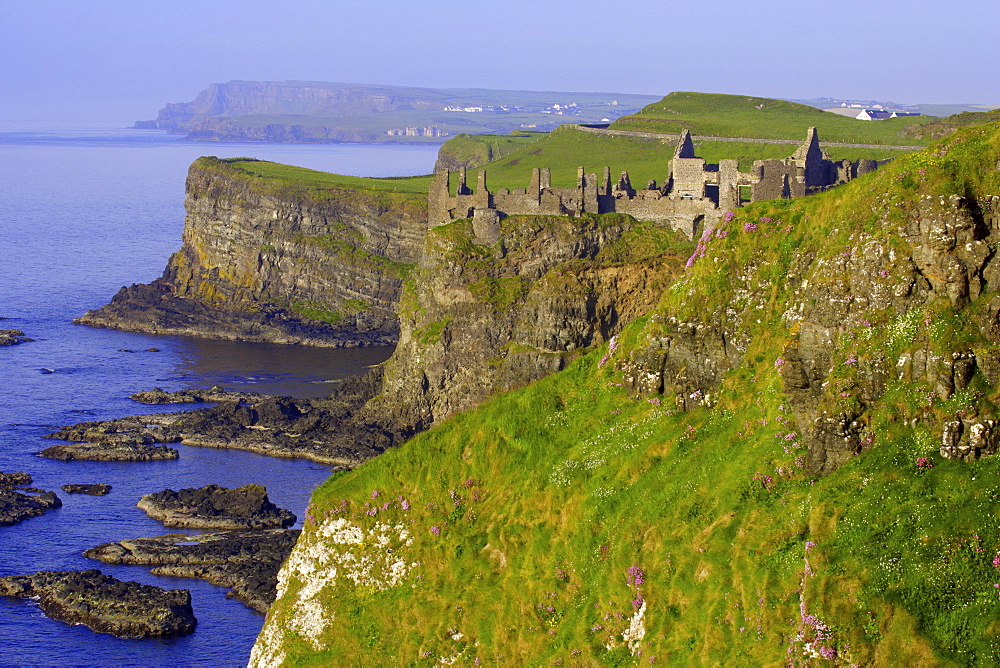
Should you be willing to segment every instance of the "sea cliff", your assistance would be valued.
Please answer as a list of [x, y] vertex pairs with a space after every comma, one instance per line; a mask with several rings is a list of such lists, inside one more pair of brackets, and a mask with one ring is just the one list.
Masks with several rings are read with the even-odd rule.
[[395, 312], [403, 281], [417, 261], [425, 229], [426, 205], [423, 195], [349, 186], [319, 187], [302, 178], [292, 180], [263, 176], [255, 171], [257, 162], [201, 158], [192, 164], [186, 182], [186, 215], [182, 247], [170, 259], [162, 277], [150, 284], [124, 287], [109, 304], [74, 321], [80, 324], [134, 331], [241, 340], [332, 346], [392, 344], [399, 334]]

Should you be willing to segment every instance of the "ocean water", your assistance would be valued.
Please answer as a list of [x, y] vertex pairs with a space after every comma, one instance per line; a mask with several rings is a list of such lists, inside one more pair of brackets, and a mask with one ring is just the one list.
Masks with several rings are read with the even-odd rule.
[[[170, 253], [178, 249], [183, 225], [183, 189], [187, 166], [199, 155], [248, 156], [341, 173], [376, 176], [430, 173], [437, 153], [434, 146], [214, 144], [187, 142], [154, 132], [121, 130], [0, 131], [0, 319], [0, 329], [20, 329], [35, 341], [0, 349], [0, 471], [26, 471], [34, 476], [34, 486], [57, 492], [64, 507], [11, 527], [0, 527], [0, 575], [25, 574], [45, 570], [97, 568], [120, 579], [191, 590], [199, 628], [191, 636], [165, 640], [125, 640], [46, 618], [33, 601], [0, 598], [0, 665], [244, 665], [264, 619], [204, 581], [150, 575], [146, 567], [105, 565], [81, 557], [81, 551], [105, 542], [171, 532], [134, 506], [141, 495], [168, 488], [197, 487], [211, 483], [232, 487], [254, 482], [267, 486], [271, 500], [303, 517], [310, 493], [329, 476], [329, 468], [312, 462], [271, 458], [250, 453], [180, 446], [177, 461], [132, 463], [62, 462], [35, 457], [35, 453], [56, 442], [41, 437], [61, 425], [172, 409], [134, 404], [127, 395], [156, 386], [169, 390], [215, 385], [297, 396], [321, 396], [338, 380], [386, 359], [391, 349], [326, 349], [211, 341], [100, 330], [72, 325], [70, 319], [105, 303], [122, 285], [150, 281], [161, 273]], [[62, 484], [98, 482], [114, 485], [108, 497], [69, 495], [58, 490]]]

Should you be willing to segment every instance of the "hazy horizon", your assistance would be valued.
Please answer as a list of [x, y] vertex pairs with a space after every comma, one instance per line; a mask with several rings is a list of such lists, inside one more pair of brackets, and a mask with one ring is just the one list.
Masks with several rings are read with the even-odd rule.
[[508, 0], [500, 4], [473, 0], [429, 0], [421, 4], [397, 0], [294, 0], [278, 4], [256, 0], [200, 2], [193, 0], [5, 0], [0, 3], [0, 56], [4, 65], [0, 123], [26, 126], [56, 124], [120, 127], [154, 116], [165, 103], [189, 101], [210, 84], [238, 80], [346, 82], [425, 87], [628, 93], [660, 96], [682, 90], [803, 99], [822, 97], [887, 100], [903, 104], [1000, 104], [1000, 70], [992, 51], [1000, 21], [994, 0], [957, 0], [946, 5], [895, 0], [681, 0], [602, 2], [591, 0]]

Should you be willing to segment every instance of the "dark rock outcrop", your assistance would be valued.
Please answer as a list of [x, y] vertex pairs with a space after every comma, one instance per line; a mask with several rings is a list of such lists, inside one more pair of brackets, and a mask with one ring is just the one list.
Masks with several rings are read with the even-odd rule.
[[23, 331], [15, 329], [8, 329], [6, 330], [0, 330], [0, 346], [6, 346], [19, 344], [25, 342], [29, 342], [33, 340], [26, 337]]
[[136, 505], [151, 517], [162, 521], [166, 527], [217, 529], [258, 529], [283, 528], [293, 525], [296, 519], [294, 514], [271, 503], [263, 486], [251, 484], [231, 489], [211, 484], [201, 488], [187, 488], [176, 491], [167, 489], [157, 493], [144, 495]]
[[98, 483], [96, 484], [70, 484], [62, 485], [61, 489], [66, 492], [72, 494], [82, 494], [100, 496], [108, 495], [113, 487], [108, 484]]
[[21, 487], [31, 485], [33, 479], [30, 474], [23, 472], [0, 472], [0, 488], [6, 488]]
[[[381, 368], [377, 367], [365, 375], [344, 379], [326, 399], [299, 399], [247, 393], [219, 393], [213, 390], [185, 395], [208, 400], [227, 399], [215, 406], [186, 412], [142, 415], [101, 422], [87, 422], [63, 428], [47, 438], [101, 441], [111, 435], [118, 440], [131, 443], [178, 442], [194, 446], [242, 449], [272, 456], [303, 458], [330, 464], [352, 466], [379, 453], [393, 441], [376, 426], [351, 420], [351, 416], [379, 390], [382, 376]], [[152, 401], [168, 401], [180, 393], [154, 392], [140, 394]], [[68, 457], [87, 445], [70, 445], [47, 449], [61, 455], [67, 447]], [[97, 453], [113, 447], [100, 445]]]
[[214, 403], [225, 402], [248, 403], [261, 400], [264, 396], [258, 393], [250, 392], [230, 392], [221, 387], [216, 386], [205, 390], [195, 389], [186, 389], [173, 392], [167, 392], [157, 387], [150, 390], [137, 392], [129, 396], [131, 400], [141, 403], [156, 405], [187, 403]]
[[10, 526], [31, 518], [44, 514], [48, 510], [62, 506], [61, 502], [54, 492], [44, 492], [36, 494], [30, 494], [25, 491], [17, 491], [6, 488], [0, 488], [0, 526]]
[[237, 530], [196, 535], [172, 534], [155, 537], [133, 539], [100, 545], [85, 552], [84, 556], [106, 563], [121, 564], [154, 565], [153, 573], [181, 577], [198, 577], [217, 585], [231, 588], [230, 596], [238, 599], [257, 612], [265, 613], [275, 598], [278, 571], [294, 545], [300, 532], [296, 530], [241, 531]]
[[44, 613], [49, 617], [71, 624], [84, 624], [94, 631], [128, 638], [169, 637], [189, 634], [195, 630], [197, 622], [192, 610], [190, 591], [177, 589], [167, 590], [134, 582], [122, 582], [95, 569], [83, 571], [44, 571], [32, 575], [0, 577], [0, 595], [35, 599]]
[[165, 446], [123, 442], [98, 442], [96, 443], [74, 443], [54, 445], [38, 453], [38, 456], [63, 461], [81, 460], [134, 462], [147, 461], [170, 460], [176, 459], [180, 456], [176, 449]]

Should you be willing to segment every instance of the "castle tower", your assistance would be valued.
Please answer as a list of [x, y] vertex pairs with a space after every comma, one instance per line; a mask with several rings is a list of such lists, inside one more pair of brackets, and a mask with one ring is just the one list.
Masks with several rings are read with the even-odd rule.
[[446, 167], [437, 172], [428, 192], [428, 226], [432, 227], [449, 222], [451, 218], [449, 213], [450, 189], [450, 172]]
[[540, 169], [540, 189], [544, 190], [551, 187], [551, 177], [549, 168], [545, 167]]
[[805, 172], [805, 188], [821, 187], [827, 185], [826, 171], [823, 152], [819, 145], [818, 133], [816, 127], [809, 127], [806, 140], [793, 154], [791, 158], [797, 166], [804, 168]]
[[685, 128], [681, 133], [676, 146], [674, 158], [694, 158], [696, 157], [690, 132]]
[[471, 194], [471, 190], [467, 187], [467, 172], [466, 167], [463, 166], [459, 168], [459, 180], [457, 192], [458, 195], [467, 195]]
[[478, 172], [476, 193], [474, 195], [474, 206], [477, 208], [491, 208], [491, 194], [487, 188], [486, 181], [486, 169], [480, 168]]
[[680, 135], [671, 164], [673, 184], [670, 195], [670, 199], [704, 199], [706, 194], [706, 183], [705, 160], [695, 156], [693, 144], [689, 131], [685, 129]]

